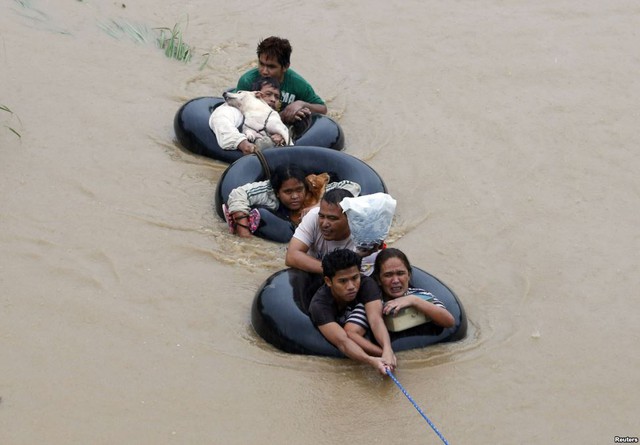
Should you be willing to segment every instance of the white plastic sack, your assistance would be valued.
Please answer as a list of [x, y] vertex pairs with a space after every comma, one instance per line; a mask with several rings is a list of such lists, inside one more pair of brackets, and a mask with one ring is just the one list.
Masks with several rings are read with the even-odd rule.
[[347, 216], [352, 238], [357, 247], [366, 249], [381, 245], [387, 237], [389, 232], [395, 211], [396, 205], [396, 200], [384, 192], [350, 198], [343, 198], [340, 205]]

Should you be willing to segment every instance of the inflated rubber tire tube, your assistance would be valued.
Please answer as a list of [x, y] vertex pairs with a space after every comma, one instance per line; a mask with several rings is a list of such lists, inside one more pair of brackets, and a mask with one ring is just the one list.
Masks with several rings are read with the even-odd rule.
[[294, 146], [314, 146], [327, 148], [340, 151], [344, 149], [344, 134], [338, 123], [331, 118], [325, 115], [314, 113], [311, 117], [308, 128], [304, 129], [302, 134], [294, 140]]
[[[301, 147], [296, 146], [285, 148], [273, 148], [264, 150], [263, 154], [272, 171], [279, 165], [295, 163], [308, 173], [330, 173], [331, 181], [350, 180], [361, 185], [361, 195], [371, 194], [379, 192], [387, 192], [386, 186], [380, 176], [366, 163], [346, 153], [319, 147]], [[220, 218], [224, 219], [222, 204], [227, 202], [229, 194], [234, 188], [249, 183], [267, 179], [261, 163], [256, 155], [247, 155], [237, 160], [227, 168], [221, 177], [216, 187], [215, 202], [215, 209]], [[290, 222], [280, 218], [267, 209], [259, 209], [261, 216], [261, 222], [259, 227], [253, 235], [273, 241], [283, 243], [289, 242], [293, 234], [294, 229]]]
[[[342, 353], [324, 338], [320, 332], [313, 324], [305, 311], [313, 294], [322, 283], [321, 277], [294, 269], [285, 269], [274, 274], [265, 281], [254, 297], [251, 315], [252, 326], [258, 335], [277, 348], [288, 353], [337, 357], [344, 357]], [[424, 347], [438, 343], [456, 341], [465, 337], [467, 330], [467, 320], [464, 308], [454, 293], [437, 278], [417, 267], [413, 267], [411, 283], [413, 287], [419, 287], [431, 292], [444, 304], [455, 319], [455, 325], [450, 328], [444, 328], [428, 323], [399, 332], [390, 332], [392, 347], [395, 352]]]
[[[220, 97], [200, 97], [191, 100], [182, 105], [174, 117], [174, 130], [179, 143], [186, 149], [195, 154], [212, 158], [227, 163], [231, 163], [243, 156], [239, 150], [222, 150], [218, 144], [215, 135], [209, 126], [209, 119], [211, 114], [216, 107], [224, 103], [224, 99]], [[294, 141], [294, 145], [307, 146], [316, 146], [339, 150], [344, 149], [344, 134], [338, 123], [326, 115], [312, 114], [308, 128]]]

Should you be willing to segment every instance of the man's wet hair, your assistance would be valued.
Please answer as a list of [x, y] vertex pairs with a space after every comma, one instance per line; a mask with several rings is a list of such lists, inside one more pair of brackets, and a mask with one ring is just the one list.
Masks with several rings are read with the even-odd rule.
[[251, 87], [251, 91], [261, 91], [264, 86], [267, 85], [271, 86], [275, 89], [280, 90], [280, 82], [276, 79], [272, 77], [260, 77], [252, 83]]
[[257, 54], [259, 58], [261, 54], [263, 54], [271, 58], [275, 58], [283, 68], [287, 68], [290, 64], [290, 59], [292, 48], [288, 40], [274, 36], [259, 41], [257, 48]]
[[353, 197], [353, 194], [349, 191], [345, 189], [340, 188], [336, 188], [329, 191], [324, 194], [322, 200], [328, 203], [328, 204], [339, 205], [343, 198], [349, 197]]
[[362, 258], [353, 251], [348, 249], [339, 249], [325, 255], [322, 260], [323, 275], [331, 280], [338, 272], [355, 266], [359, 272], [360, 270]]

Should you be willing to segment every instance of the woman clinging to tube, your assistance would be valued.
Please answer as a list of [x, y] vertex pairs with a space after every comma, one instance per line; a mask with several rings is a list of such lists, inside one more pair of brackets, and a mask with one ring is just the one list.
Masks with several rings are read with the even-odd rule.
[[[423, 289], [410, 287], [411, 271], [411, 266], [407, 257], [401, 250], [394, 248], [387, 248], [380, 251], [375, 260], [373, 275], [381, 289], [384, 303], [383, 310], [383, 315], [396, 315], [402, 308], [413, 307], [427, 317], [431, 323], [444, 328], [455, 326], [455, 319], [442, 302], [430, 293]], [[381, 348], [367, 339], [363, 328], [354, 324], [349, 324], [345, 329], [350, 338], [357, 343], [370, 354], [382, 354]]]
[[421, 312], [436, 325], [443, 327], [452, 327], [455, 323], [454, 317], [438, 299], [423, 289], [410, 287], [411, 271], [411, 266], [406, 255], [398, 249], [388, 248], [380, 252], [376, 258], [373, 275], [380, 285], [385, 303], [383, 311], [384, 315], [397, 314], [401, 309], [411, 306]]

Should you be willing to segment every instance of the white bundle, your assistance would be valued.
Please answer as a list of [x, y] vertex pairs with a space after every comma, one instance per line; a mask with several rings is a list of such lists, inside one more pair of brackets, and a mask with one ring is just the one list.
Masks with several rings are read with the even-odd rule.
[[389, 232], [395, 211], [396, 205], [396, 200], [386, 193], [375, 193], [351, 198], [343, 198], [340, 205], [347, 216], [352, 238], [357, 247], [366, 249], [375, 247], [381, 245], [387, 237]]

